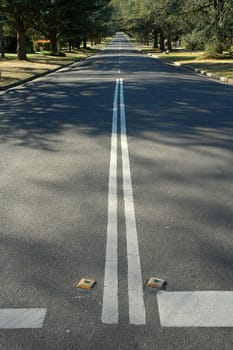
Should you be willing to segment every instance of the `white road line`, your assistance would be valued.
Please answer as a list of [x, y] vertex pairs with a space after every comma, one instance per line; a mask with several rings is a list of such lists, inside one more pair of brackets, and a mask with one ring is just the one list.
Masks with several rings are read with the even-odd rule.
[[118, 73], [121, 73], [121, 41], [119, 44], [119, 68]]
[[139, 251], [134, 204], [131, 177], [129, 156], [126, 130], [125, 109], [124, 102], [123, 83], [123, 79], [120, 79], [120, 104], [121, 126], [121, 141], [122, 157], [123, 179], [124, 201], [125, 210], [126, 228], [127, 251], [128, 265], [128, 284], [129, 306], [129, 320], [131, 324], [141, 325], [146, 323], [145, 308], [143, 294], [142, 282], [141, 267]]
[[114, 99], [113, 104], [112, 132], [111, 139], [111, 146], [110, 167], [109, 172], [108, 207], [108, 214], [107, 237], [106, 251], [105, 270], [104, 290], [103, 297], [102, 320], [103, 323], [111, 324], [118, 323], [118, 233], [117, 210], [117, 136], [117, 125], [118, 109], [117, 104], [118, 100], [119, 80], [117, 78], [116, 82]]
[[124, 98], [123, 87], [123, 79], [117, 79], [116, 82], [113, 106], [112, 133], [111, 138], [111, 149], [109, 175], [108, 212], [107, 238], [106, 249], [105, 273], [103, 299], [102, 318], [102, 322], [108, 324], [114, 324], [118, 323], [118, 237], [117, 192], [117, 134], [118, 100], [119, 84], [120, 86], [120, 93], [121, 141], [122, 159], [123, 179], [124, 205], [126, 225], [127, 254], [128, 264], [128, 285], [129, 307], [129, 323], [137, 325], [142, 325], [146, 323], [145, 307], [144, 303], [140, 259], [136, 223], [131, 177], [129, 157], [126, 129]]
[[223, 291], [200, 291], [198, 292], [159, 292], [157, 296], [160, 318], [161, 326], [164, 327], [233, 327], [233, 292]]
[[47, 310], [48, 309], [34, 309], [31, 308], [27, 309], [0, 309], [0, 329], [27, 329], [42, 328]]

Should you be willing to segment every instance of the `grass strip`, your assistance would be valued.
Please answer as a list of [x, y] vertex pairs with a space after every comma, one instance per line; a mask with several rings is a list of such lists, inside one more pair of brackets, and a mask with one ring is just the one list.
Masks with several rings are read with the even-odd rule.
[[89, 49], [91, 50], [81, 50], [70, 53], [66, 53], [66, 57], [53, 56], [45, 55], [37, 53], [38, 54], [27, 54], [28, 59], [25, 61], [19, 61], [16, 54], [5, 54], [5, 58], [0, 60], [0, 87], [4, 87], [10, 84], [18, 82], [25, 79], [45, 73], [80, 60], [83, 60], [89, 56], [94, 54], [100, 50]]
[[177, 63], [183, 66], [185, 66], [194, 70], [197, 69], [208, 72], [213, 74], [231, 79], [233, 79], [233, 58], [229, 58], [207, 59], [202, 59], [203, 52], [196, 52], [184, 53], [186, 52], [174, 53], [172, 52], [168, 54], [164, 53], [157, 53], [156, 56], [160, 59], [166, 61], [172, 61], [173, 63]]
[[203, 51], [194, 51], [188, 52], [181, 49], [177, 49], [173, 51], [168, 53], [164, 52], [163, 53], [158, 49], [143, 45], [137, 43], [137, 47], [145, 53], [149, 54], [150, 56], [158, 58], [166, 62], [172, 62], [191, 69], [194, 70], [204, 71], [210, 73], [217, 76], [227, 78], [233, 80], [233, 57], [231, 58], [229, 57], [227, 58], [223, 56], [216, 59], [206, 59], [202, 56], [206, 53]]

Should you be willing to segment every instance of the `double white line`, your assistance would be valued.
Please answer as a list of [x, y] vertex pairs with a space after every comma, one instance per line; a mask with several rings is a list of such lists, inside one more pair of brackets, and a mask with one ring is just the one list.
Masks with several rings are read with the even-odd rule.
[[125, 211], [126, 231], [128, 269], [128, 286], [129, 308], [129, 323], [139, 325], [146, 323], [145, 308], [143, 294], [140, 257], [139, 252], [136, 223], [133, 196], [130, 167], [126, 130], [123, 84], [123, 79], [117, 79], [116, 82], [113, 106], [112, 134], [111, 141], [111, 149], [109, 179], [108, 208], [107, 243], [106, 248], [105, 273], [102, 316], [103, 323], [110, 324], [114, 324], [118, 323], [119, 312], [118, 307], [118, 219], [117, 210], [118, 206], [117, 195], [117, 149], [118, 127], [118, 97], [120, 94], [120, 131], [122, 158], [123, 180], [124, 204]]

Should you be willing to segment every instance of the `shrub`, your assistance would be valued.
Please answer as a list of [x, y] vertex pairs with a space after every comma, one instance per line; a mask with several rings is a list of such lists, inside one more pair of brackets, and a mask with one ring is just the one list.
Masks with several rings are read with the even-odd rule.
[[192, 50], [203, 49], [203, 42], [202, 33], [193, 31], [195, 32], [189, 33], [188, 33], [182, 37], [182, 40], [184, 44], [184, 47], [188, 50]]
[[53, 56], [66, 57], [66, 54], [64, 52], [60, 52], [46, 51], [42, 51], [41, 53], [46, 56]]
[[221, 54], [223, 51], [224, 47], [222, 43], [220, 42], [216, 42], [212, 44], [212, 48], [214, 49], [217, 54]]
[[60, 52], [55, 53], [55, 56], [64, 57], [66, 57], [66, 54], [64, 52], [58, 51]]
[[233, 46], [230, 46], [228, 49], [229, 54], [232, 55], [233, 55]]
[[215, 58], [219, 58], [221, 55], [223, 51], [223, 47], [222, 43], [218, 42], [213, 42], [215, 43], [208, 44], [206, 47], [204, 55], [204, 58], [210, 58], [208, 59]]

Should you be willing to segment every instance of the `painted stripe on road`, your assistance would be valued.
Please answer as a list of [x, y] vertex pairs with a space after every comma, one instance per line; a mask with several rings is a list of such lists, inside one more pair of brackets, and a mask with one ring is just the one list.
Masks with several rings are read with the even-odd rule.
[[164, 327], [233, 327], [233, 292], [223, 291], [210, 291], [188, 292], [162, 292], [162, 291], [157, 294], [157, 298], [160, 318], [161, 326]]
[[48, 309], [40, 309], [34, 308], [36, 309], [30, 308], [32, 309], [0, 309], [0, 329], [27, 329], [42, 328], [47, 310]]
[[138, 325], [146, 323], [144, 299], [143, 294], [141, 268], [137, 233], [133, 194], [131, 177], [129, 156], [127, 139], [126, 128], [125, 107], [124, 102], [123, 79], [120, 79], [120, 104], [121, 126], [121, 141], [122, 157], [123, 179], [124, 203], [125, 210], [126, 228], [127, 251], [128, 265], [128, 284], [129, 306], [129, 323]]
[[102, 316], [102, 322], [108, 324], [114, 324], [118, 323], [118, 255], [118, 222], [117, 207], [118, 203], [117, 198], [117, 134], [118, 128], [117, 124], [118, 112], [118, 102], [119, 84], [120, 86], [120, 115], [121, 127], [120, 132], [121, 136], [121, 140], [123, 180], [124, 206], [126, 225], [127, 256], [128, 264], [128, 286], [129, 308], [129, 323], [137, 325], [141, 325], [146, 323], [145, 309], [142, 284], [141, 267], [139, 252], [134, 205], [130, 166], [126, 128], [126, 124], [123, 85], [123, 79], [117, 79], [116, 82], [113, 106], [112, 133], [111, 138], [111, 149], [109, 175], [108, 212], [107, 237], [106, 250], [105, 271]]
[[118, 100], [119, 80], [118, 78], [116, 81], [113, 105], [112, 130], [111, 141], [111, 151], [110, 160], [109, 177], [108, 200], [108, 213], [107, 236], [106, 251], [105, 270], [104, 289], [103, 298], [102, 319], [103, 323], [111, 324], [118, 323], [118, 233], [117, 210], [117, 139], [117, 126], [118, 108], [117, 104]]
[[119, 43], [119, 68], [118, 73], [121, 73], [121, 43]]

